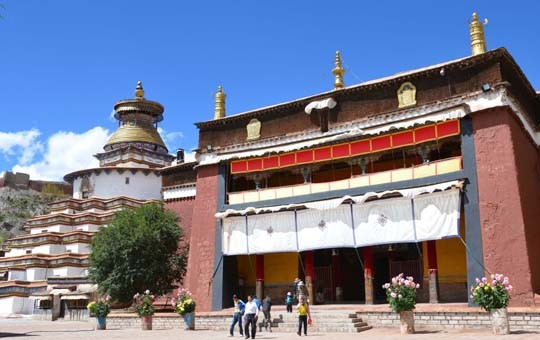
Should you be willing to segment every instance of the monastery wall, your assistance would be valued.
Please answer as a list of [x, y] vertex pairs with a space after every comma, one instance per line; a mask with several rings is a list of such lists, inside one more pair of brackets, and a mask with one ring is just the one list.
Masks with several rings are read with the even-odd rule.
[[195, 197], [190, 197], [188, 198], [169, 200], [165, 202], [165, 208], [176, 213], [180, 218], [180, 225], [184, 231], [184, 235], [185, 241], [189, 243], [191, 235], [193, 215], [193, 210], [195, 203]]
[[[268, 114], [258, 118], [261, 122], [261, 139], [273, 138], [303, 131], [316, 131], [320, 129], [317, 114], [309, 115], [304, 112], [304, 108], [310, 101], [329, 97], [333, 97], [338, 102], [338, 106], [331, 112], [329, 119], [329, 129], [333, 125], [356, 121], [374, 115], [393, 112], [398, 110], [398, 102], [396, 92], [403, 82], [410, 81], [417, 87], [417, 106], [435, 102], [454, 96], [478, 91], [483, 83], [495, 84], [502, 80], [499, 64], [490, 64], [476, 67], [465, 72], [460, 71], [454, 73], [450, 70], [445, 70], [445, 76], [439, 76], [435, 78], [426, 78], [422, 73], [405, 79], [397, 79], [389, 86], [381, 86], [367, 90], [358, 90], [358, 93], [348, 94], [342, 92], [325, 94], [312, 99], [295, 102], [294, 105]], [[220, 127], [204, 128], [200, 129], [199, 147], [204, 149], [207, 145], [220, 146], [232, 145], [245, 142], [247, 137], [246, 126], [251, 118], [247, 117]], [[435, 69], [430, 72], [439, 74], [440, 69]]]
[[[523, 159], [537, 157], [538, 153], [526, 154], [528, 141], [524, 131], [517, 123], [509, 108], [501, 107], [472, 113], [479, 196], [479, 207], [485, 268], [494, 273], [502, 273], [509, 277], [514, 288], [510, 306], [527, 306], [533, 304], [533, 268], [528, 254], [534, 251], [527, 247], [533, 228], [530, 219], [535, 215], [538, 222], [538, 202], [535, 208], [532, 202], [525, 202], [527, 197], [534, 198], [532, 191], [537, 190], [538, 182], [533, 185], [534, 175], [529, 179], [518, 179], [532, 161]], [[523, 185], [530, 185], [529, 189], [524, 191]], [[526, 145], [516, 145], [520, 142]], [[535, 198], [538, 200], [538, 190]]]
[[197, 178], [197, 195], [194, 202], [192, 221], [192, 225], [195, 226], [191, 231], [189, 257], [186, 277], [184, 281], [184, 286], [190, 289], [193, 294], [196, 301], [198, 310], [203, 311], [209, 311], [212, 307], [212, 289], [211, 280], [214, 269], [214, 265], [216, 226], [216, 219], [213, 214], [218, 210], [217, 204], [218, 196], [218, 179], [219, 169], [217, 165], [198, 167]]

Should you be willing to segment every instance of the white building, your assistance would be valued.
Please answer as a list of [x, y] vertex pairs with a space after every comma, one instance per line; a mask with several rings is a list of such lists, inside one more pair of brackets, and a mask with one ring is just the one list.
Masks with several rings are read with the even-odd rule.
[[93, 235], [109, 223], [115, 212], [122, 209], [139, 207], [146, 202], [162, 199], [162, 183], [159, 168], [170, 165], [174, 157], [170, 155], [157, 130], [157, 125], [163, 118], [164, 107], [156, 102], [145, 99], [141, 82], [138, 82], [134, 98], [117, 102], [114, 107], [119, 126], [104, 146], [104, 151], [94, 156], [100, 160], [100, 167], [77, 171], [66, 175], [64, 179], [73, 184], [73, 197], [50, 204], [50, 214], [34, 217], [25, 223], [27, 234], [10, 239], [7, 243], [8, 250], [0, 260], [0, 272], [7, 272], [7, 281], [0, 281], [0, 316], [15, 314], [25, 314], [48, 319], [64, 318], [79, 319], [86, 316], [86, 306], [96, 288], [88, 279], [90, 243]]

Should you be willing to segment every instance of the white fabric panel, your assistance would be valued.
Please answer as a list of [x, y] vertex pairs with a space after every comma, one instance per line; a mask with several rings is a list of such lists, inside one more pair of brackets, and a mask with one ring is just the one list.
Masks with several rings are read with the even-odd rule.
[[356, 246], [361, 247], [370, 245], [405, 242], [411, 242], [415, 241], [415, 237], [413, 224], [412, 207], [411, 200], [406, 198], [395, 198], [353, 205], [353, 213], [355, 225], [355, 231]]
[[288, 211], [284, 212], [274, 213], [259, 215], [248, 215], [248, 245], [250, 254], [278, 252], [297, 252], [295, 222], [294, 211]]
[[232, 217], [226, 218], [222, 220], [222, 228], [223, 232], [222, 243], [222, 250], [224, 255], [238, 255], [247, 253], [247, 249], [246, 226], [245, 216], [241, 216], [237, 217]]
[[418, 196], [414, 199], [414, 214], [417, 238], [419, 241], [440, 239], [442, 238], [459, 236], [460, 199], [460, 189], [451, 189], [451, 190], [429, 194]]
[[298, 235], [298, 243], [300, 251], [312, 249], [318, 249], [342, 247], [354, 247], [353, 233], [352, 228], [351, 214], [349, 205], [343, 205], [337, 208], [326, 210], [317, 210], [309, 209], [297, 211]]
[[388, 194], [395, 193], [400, 193], [403, 197], [412, 198], [418, 195], [426, 193], [431, 193], [438, 190], [445, 190], [451, 187], [456, 187], [460, 188], [464, 185], [462, 180], [455, 180], [427, 186], [405, 189], [390, 190], [379, 192], [369, 192], [359, 196], [352, 197], [347, 195], [339, 198], [309, 202], [276, 206], [258, 207], [248, 207], [242, 210], [228, 209], [225, 211], [214, 214], [216, 218], [224, 218], [232, 214], [240, 214], [244, 215], [250, 213], [258, 214], [264, 212], [276, 212], [283, 210], [305, 207], [311, 209], [324, 210], [338, 207], [345, 201], [351, 199], [356, 203], [362, 203], [371, 198], [380, 198]]

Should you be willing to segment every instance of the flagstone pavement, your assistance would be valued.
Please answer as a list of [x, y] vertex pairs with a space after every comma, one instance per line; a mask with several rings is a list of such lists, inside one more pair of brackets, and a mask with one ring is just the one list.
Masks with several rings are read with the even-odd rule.
[[[188, 339], [210, 339], [214, 340], [231, 339], [226, 332], [220, 332], [205, 330], [185, 331], [177, 329], [155, 329], [151, 331], [144, 331], [137, 329], [109, 329], [102, 331], [94, 331], [94, 320], [87, 322], [61, 321], [40, 321], [19, 318], [15, 319], [0, 319], [0, 338], [13, 339], [53, 340], [74, 339], [78, 340], [95, 339], [124, 339], [128, 340], [139, 339], [157, 340]], [[308, 337], [318, 340], [328, 339], [335, 340], [341, 340], [364, 339], [368, 340], [405, 339], [409, 340], [424, 339], [480, 339], [485, 340], [494, 339], [540, 339], [540, 331], [517, 331], [507, 336], [493, 336], [489, 330], [459, 330], [453, 331], [417, 330], [417, 334], [401, 336], [398, 328], [378, 328], [359, 333], [308, 333]], [[294, 333], [262, 332], [257, 334], [256, 339], [275, 340], [273, 339], [285, 340], [305, 338], [298, 336]], [[240, 339], [239, 334], [235, 334], [235, 338]]]

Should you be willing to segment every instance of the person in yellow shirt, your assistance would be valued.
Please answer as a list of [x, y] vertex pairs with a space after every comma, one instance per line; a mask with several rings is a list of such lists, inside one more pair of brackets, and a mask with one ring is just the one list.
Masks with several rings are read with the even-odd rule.
[[307, 329], [308, 319], [310, 320], [311, 318], [310, 313], [309, 304], [306, 300], [305, 296], [300, 296], [299, 302], [297, 306], [298, 316], [298, 333], [297, 331], [298, 336], [301, 336], [302, 326], [303, 324], [304, 331], [304, 335], [307, 336]]

